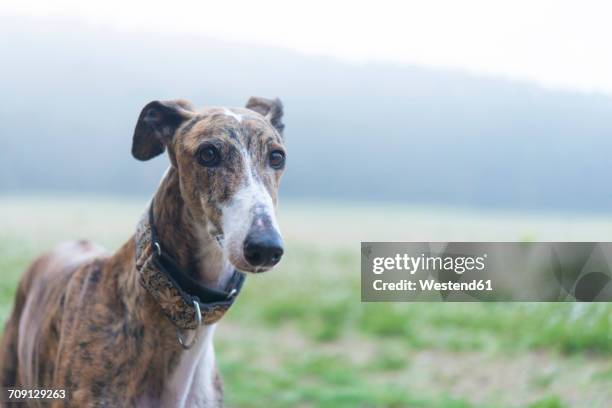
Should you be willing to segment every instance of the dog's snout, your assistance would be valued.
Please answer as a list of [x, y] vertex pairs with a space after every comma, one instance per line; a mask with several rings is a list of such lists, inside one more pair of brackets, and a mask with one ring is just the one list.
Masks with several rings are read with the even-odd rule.
[[248, 236], [244, 244], [244, 252], [245, 258], [250, 265], [256, 267], [270, 267], [276, 265], [280, 260], [283, 254], [283, 244], [280, 236], [275, 230], [268, 230], [266, 231], [251, 235]]

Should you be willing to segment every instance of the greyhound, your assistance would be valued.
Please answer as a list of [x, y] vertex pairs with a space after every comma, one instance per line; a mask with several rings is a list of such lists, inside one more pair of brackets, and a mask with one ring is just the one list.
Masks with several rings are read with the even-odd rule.
[[[244, 108], [208, 108], [198, 111], [186, 100], [153, 101], [142, 109], [133, 134], [132, 153], [137, 160], [149, 160], [167, 151], [170, 164], [133, 236], [112, 255], [88, 240], [63, 244], [35, 260], [20, 281], [13, 309], [5, 328], [0, 353], [0, 375], [3, 387], [19, 389], [50, 389], [64, 391], [54, 402], [54, 406], [85, 407], [217, 407], [223, 405], [222, 385], [216, 366], [213, 348], [215, 326], [239, 294], [246, 272], [264, 272], [277, 265], [283, 254], [283, 244], [275, 216], [278, 189], [286, 158], [282, 121], [283, 109], [280, 100], [252, 97]], [[41, 400], [25, 399], [26, 406], [40, 406]]]

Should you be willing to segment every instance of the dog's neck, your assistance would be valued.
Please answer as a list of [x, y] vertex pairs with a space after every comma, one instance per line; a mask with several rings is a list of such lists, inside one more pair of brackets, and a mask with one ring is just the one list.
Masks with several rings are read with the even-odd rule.
[[[178, 344], [174, 326], [162, 313], [155, 301], [138, 282], [138, 273], [135, 266], [135, 242], [132, 238], [116, 255], [118, 264], [126, 257], [131, 260], [131, 270], [119, 284], [124, 288], [121, 292], [127, 295], [124, 300], [128, 310], [132, 311], [132, 321], [137, 325], [142, 324], [153, 341], [158, 341], [160, 346], [152, 366], [157, 367], [150, 375], [149, 381], [157, 384], [161, 383], [160, 395], [143, 395], [141, 405], [148, 406], [150, 397], [154, 401], [161, 401], [162, 406], [184, 407], [193, 405], [218, 406], [221, 392], [217, 385], [215, 363], [212, 341], [215, 325], [204, 325], [198, 329], [197, 341], [190, 350], [182, 350]], [[181, 269], [210, 287], [223, 285], [233, 272], [215, 238], [202, 233], [200, 225], [193, 218], [181, 196], [178, 175], [174, 168], [170, 168], [164, 176], [155, 195], [153, 212], [159, 240], [165, 252], [176, 260]], [[184, 333], [191, 338], [195, 333], [190, 330]]]
[[179, 178], [178, 173], [174, 167], [169, 167], [162, 179], [154, 198], [154, 217], [159, 239], [165, 252], [176, 260], [181, 269], [206, 286], [213, 288], [223, 288], [234, 271], [218, 242], [208, 231], [206, 219], [196, 219], [189, 209], [181, 196]]

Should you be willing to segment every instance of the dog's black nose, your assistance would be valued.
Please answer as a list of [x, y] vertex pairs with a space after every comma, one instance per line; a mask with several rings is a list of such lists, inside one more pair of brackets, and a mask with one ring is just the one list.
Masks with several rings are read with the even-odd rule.
[[277, 264], [280, 260], [283, 254], [283, 244], [280, 236], [275, 230], [265, 231], [267, 232], [248, 236], [244, 244], [244, 254], [248, 263], [253, 266], [263, 266], [268, 267]]

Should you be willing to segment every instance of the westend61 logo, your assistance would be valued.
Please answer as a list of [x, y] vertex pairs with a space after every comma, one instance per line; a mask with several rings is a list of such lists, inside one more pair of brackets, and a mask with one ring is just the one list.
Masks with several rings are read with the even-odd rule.
[[612, 302], [612, 270], [608, 260], [612, 260], [612, 243], [553, 243], [531, 242], [462, 242], [440, 243], [362, 242], [361, 283], [362, 301], [535, 301], [558, 302], [595, 301]]

